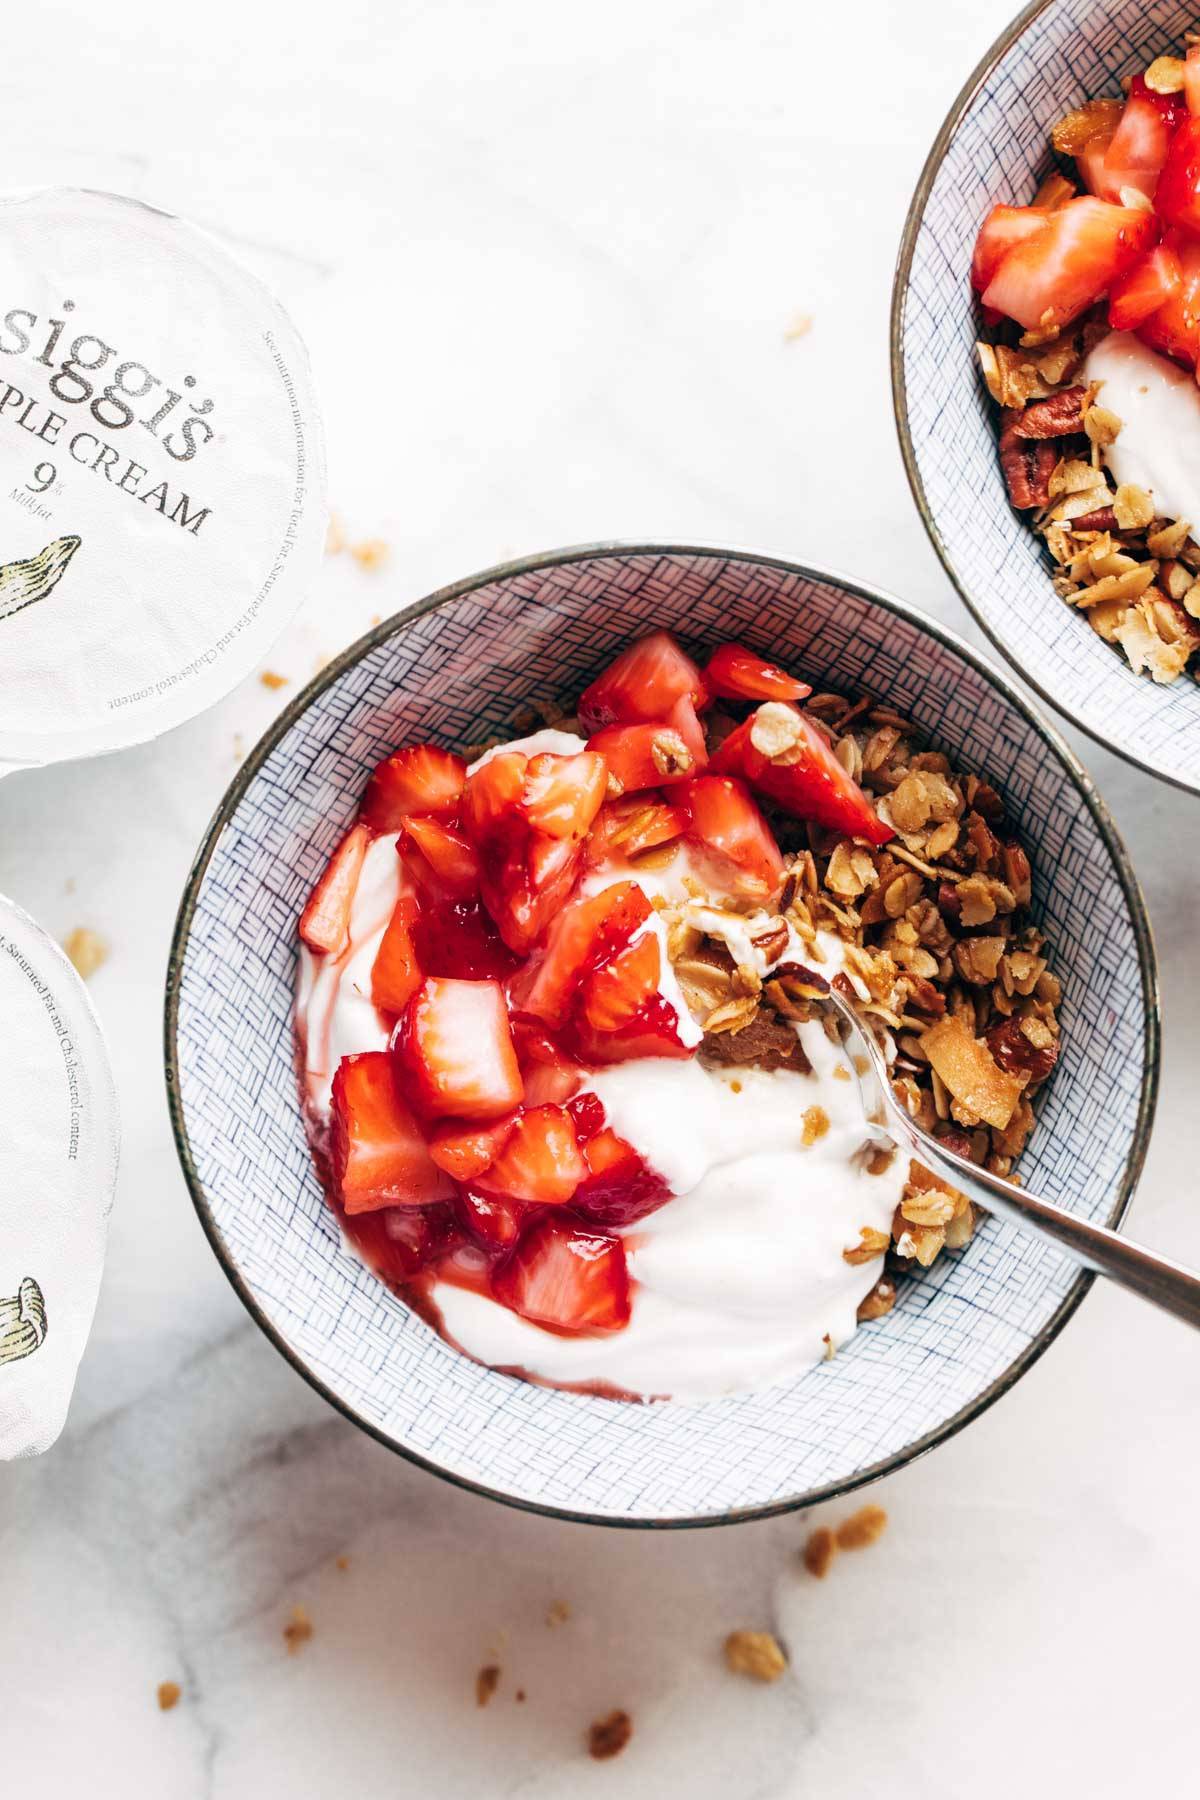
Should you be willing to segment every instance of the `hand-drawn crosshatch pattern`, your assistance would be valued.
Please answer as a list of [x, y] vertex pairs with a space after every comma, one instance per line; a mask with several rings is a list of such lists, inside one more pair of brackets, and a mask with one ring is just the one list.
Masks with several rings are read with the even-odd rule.
[[1200, 689], [1189, 674], [1166, 686], [1134, 674], [1119, 648], [1107, 644], [1051, 589], [1052, 564], [1039, 538], [1009, 505], [998, 461], [996, 412], [978, 373], [974, 347], [981, 326], [968, 280], [971, 255], [979, 223], [997, 200], [1026, 204], [1055, 162], [1048, 140], [1053, 123], [1087, 98], [1120, 95], [1120, 80], [1169, 50], [1178, 53], [1196, 10], [1175, 0], [1050, 0], [1002, 39], [947, 123], [948, 143], [936, 145], [917, 192], [900, 256], [893, 322], [893, 359], [901, 440], [925, 524], [962, 595], [995, 642], [1037, 690], [1102, 743], [1180, 785], [1200, 792]]
[[736, 553], [613, 547], [536, 560], [463, 585], [382, 627], [303, 694], [234, 784], [185, 898], [172, 966], [167, 1045], [176, 1127], [201, 1215], [229, 1272], [274, 1339], [323, 1390], [380, 1437], [444, 1473], [528, 1505], [617, 1521], [680, 1522], [791, 1504], [898, 1459], [959, 1421], [1037, 1352], [1076, 1284], [1059, 1255], [990, 1220], [964, 1255], [946, 1256], [907, 1289], [891, 1317], [863, 1329], [837, 1357], [789, 1386], [698, 1404], [627, 1405], [544, 1390], [478, 1367], [448, 1347], [343, 1249], [309, 1162], [297, 1096], [291, 1041], [296, 920], [376, 761], [401, 742], [430, 738], [454, 747], [506, 731], [530, 700], [568, 703], [629, 638], [656, 626], [672, 627], [694, 651], [730, 635], [795, 666], [817, 683], [884, 695], [965, 766], [986, 768], [1034, 849], [1035, 897], [1064, 987], [1065, 1050], [1023, 1167], [1025, 1178], [1094, 1220], [1118, 1217], [1139, 1165], [1153, 1102], [1157, 1045], [1153, 961], [1139, 895], [1080, 772], [1002, 681], [979, 668], [971, 653], [891, 604], [790, 566]]

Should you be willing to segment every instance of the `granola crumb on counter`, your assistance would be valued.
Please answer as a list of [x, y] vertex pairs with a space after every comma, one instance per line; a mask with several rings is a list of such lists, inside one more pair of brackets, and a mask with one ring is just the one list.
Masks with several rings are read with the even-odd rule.
[[378, 538], [372, 538], [355, 543], [350, 546], [350, 554], [362, 569], [369, 571], [373, 571], [379, 568], [387, 559], [390, 553], [390, 548], [386, 540]]
[[284, 1626], [282, 1634], [289, 1654], [296, 1654], [304, 1644], [312, 1638], [314, 1629], [311, 1619], [305, 1607], [298, 1604], [293, 1607], [288, 1623]]
[[342, 1554], [335, 1557], [335, 1567], [341, 1572], [345, 1572], [350, 1567], [350, 1560], [348, 1555]]
[[771, 1633], [741, 1629], [732, 1632], [725, 1638], [724, 1653], [726, 1665], [732, 1672], [763, 1683], [775, 1682], [787, 1668], [787, 1658], [777, 1639]]
[[802, 1551], [802, 1559], [807, 1572], [818, 1579], [824, 1579], [827, 1574], [835, 1553], [836, 1546], [833, 1532], [827, 1527], [821, 1526], [812, 1531], [807, 1538]]
[[568, 1621], [571, 1616], [571, 1610], [569, 1604], [561, 1599], [555, 1599], [546, 1612], [545, 1623], [548, 1627], [556, 1627]]
[[173, 1709], [178, 1703], [182, 1694], [182, 1689], [179, 1683], [169, 1680], [158, 1683], [157, 1691], [157, 1703], [160, 1710], [165, 1712]]
[[71, 931], [62, 944], [69, 959], [81, 977], [86, 981], [99, 970], [109, 956], [109, 947], [105, 939], [89, 928], [78, 927]]
[[630, 1741], [633, 1733], [633, 1725], [630, 1715], [624, 1709], [617, 1709], [590, 1725], [587, 1735], [587, 1746], [589, 1755], [596, 1760], [607, 1760], [621, 1753]]
[[475, 1685], [476, 1705], [481, 1708], [487, 1705], [497, 1689], [502, 1671], [497, 1664], [489, 1664], [480, 1668], [476, 1677]]
[[866, 1547], [876, 1542], [887, 1527], [888, 1517], [886, 1510], [876, 1504], [868, 1504], [857, 1511], [839, 1525], [836, 1531], [836, 1544], [841, 1551], [852, 1551]]
[[260, 684], [271, 691], [280, 689], [288, 684], [289, 678], [273, 670], [265, 670], [260, 673]]
[[790, 343], [806, 337], [812, 329], [814, 321], [811, 314], [800, 312], [794, 316], [784, 333], [784, 341]]
[[515, 1703], [524, 1703], [526, 1699], [526, 1692], [524, 1688], [516, 1688], [514, 1696]]
[[328, 522], [325, 545], [325, 553], [330, 556], [339, 554], [347, 547], [347, 539], [339, 516], [331, 511]]

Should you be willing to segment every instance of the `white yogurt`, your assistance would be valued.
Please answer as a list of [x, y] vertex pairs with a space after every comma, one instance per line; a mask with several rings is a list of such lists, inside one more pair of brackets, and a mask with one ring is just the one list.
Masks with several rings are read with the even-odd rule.
[[1120, 434], [1103, 455], [1117, 485], [1132, 484], [1151, 492], [1157, 515], [1173, 520], [1184, 519], [1200, 527], [1200, 389], [1193, 374], [1153, 350], [1129, 332], [1112, 332], [1098, 343], [1084, 363], [1083, 379], [1103, 384], [1097, 401], [1122, 419]]

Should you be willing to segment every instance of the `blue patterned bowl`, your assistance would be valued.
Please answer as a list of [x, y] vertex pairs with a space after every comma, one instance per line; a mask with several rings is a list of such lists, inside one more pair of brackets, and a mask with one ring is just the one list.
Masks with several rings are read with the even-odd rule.
[[698, 648], [730, 634], [832, 687], [866, 687], [908, 713], [931, 740], [1000, 788], [1034, 855], [1035, 899], [1063, 985], [1066, 1046], [1023, 1166], [1025, 1177], [1096, 1221], [1121, 1218], [1142, 1163], [1155, 1097], [1158, 1030], [1154, 958], [1142, 899], [1110, 820], [1085, 771], [1007, 682], [960, 642], [895, 601], [842, 580], [768, 557], [706, 548], [599, 546], [550, 554], [478, 575], [409, 608], [349, 649], [292, 704], [239, 771], [201, 847], [182, 904], [170, 964], [166, 1020], [167, 1079], [178, 1147], [199, 1215], [230, 1280], [266, 1334], [320, 1392], [382, 1442], [457, 1482], [531, 1509], [616, 1524], [717, 1524], [806, 1504], [870, 1479], [950, 1435], [1011, 1385], [1061, 1329], [1088, 1286], [1055, 1253], [992, 1219], [962, 1255], [942, 1257], [883, 1321], [863, 1328], [837, 1357], [787, 1386], [698, 1404], [632, 1405], [542, 1389], [480, 1367], [453, 1351], [342, 1248], [307, 1155], [293, 1063], [292, 1006], [297, 917], [308, 891], [350, 818], [370, 768], [397, 743], [428, 737], [454, 746], [505, 731], [531, 698], [569, 702], [629, 638], [661, 624]]
[[1200, 687], [1187, 675], [1164, 687], [1133, 673], [1120, 649], [1107, 644], [1052, 591], [1050, 560], [1040, 541], [1009, 504], [998, 460], [996, 414], [977, 369], [974, 347], [980, 325], [968, 277], [978, 225], [994, 202], [1026, 203], [1055, 163], [1048, 137], [1056, 120], [1087, 98], [1120, 94], [1120, 78], [1144, 68], [1156, 55], [1177, 50], [1196, 19], [1194, 7], [1162, 0], [1035, 0], [1003, 34], [970, 77], [938, 135], [918, 183], [901, 246], [891, 312], [893, 389], [902, 451], [918, 508], [949, 575], [985, 632], [1038, 692], [1097, 740], [1156, 776], [1200, 792]]

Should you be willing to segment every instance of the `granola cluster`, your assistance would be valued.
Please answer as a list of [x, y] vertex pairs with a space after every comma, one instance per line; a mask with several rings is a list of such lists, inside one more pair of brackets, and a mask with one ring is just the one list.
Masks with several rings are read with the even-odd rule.
[[[793, 844], [779, 915], [740, 916], [754, 949], [772, 963], [789, 943], [788, 923], [803, 943], [810, 972], [827, 962], [828, 933], [839, 938], [844, 965], [832, 982], [895, 1041], [894, 1085], [913, 1116], [951, 1149], [1008, 1178], [1033, 1126], [1032, 1099], [1055, 1065], [1059, 1048], [1059, 982], [1047, 967], [1043, 936], [1030, 919], [1031, 868], [994, 788], [983, 778], [954, 769], [942, 753], [922, 748], [913, 725], [889, 707], [828, 693], [814, 696], [804, 710], [832, 742], [840, 762], [871, 795], [898, 836], [881, 849], [779, 816], [772, 820], [781, 842]], [[706, 1031], [701, 1056], [725, 1064], [806, 1067], [793, 1022], [826, 1015], [803, 964], [783, 962], [764, 978], [695, 923], [695, 907], [664, 907], [672, 964], [689, 1006]], [[970, 1241], [976, 1222], [971, 1202], [914, 1162], [893, 1222], [888, 1271], [860, 1307], [859, 1319], [881, 1318], [895, 1304], [895, 1273], [931, 1264], [943, 1248], [960, 1249]], [[866, 1263], [889, 1247], [879, 1234], [864, 1229], [861, 1242], [843, 1252], [851, 1263]], [[828, 1123], [815, 1107], [805, 1119], [806, 1141], [814, 1141]], [[651, 865], [671, 860], [673, 845], [640, 858]]]
[[[1089, 352], [1110, 329], [1101, 305], [1061, 330], [1020, 332], [1010, 321], [1000, 323], [991, 341], [979, 341], [977, 351], [984, 380], [1000, 411], [999, 458], [1012, 505], [1031, 516], [1055, 563], [1053, 586], [1062, 599], [1083, 612], [1093, 630], [1124, 653], [1135, 673], [1147, 672], [1156, 683], [1171, 683], [1187, 673], [1200, 679], [1200, 665], [1191, 662], [1200, 646], [1200, 550], [1188, 521], [1172, 522], [1156, 515], [1151, 494], [1132, 484], [1114, 486], [1104, 466], [1104, 453], [1123, 428], [1120, 417], [1101, 403], [1098, 384], [1078, 380]], [[1061, 155], [1076, 156], [1092, 136], [1111, 129], [1122, 103], [1098, 99], [1076, 110], [1054, 128], [1053, 143]], [[1050, 208], [1073, 195], [1073, 184], [1057, 172], [1044, 183], [1032, 205]]]

